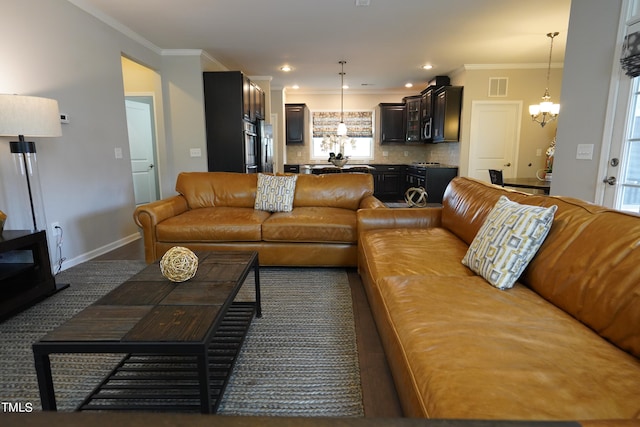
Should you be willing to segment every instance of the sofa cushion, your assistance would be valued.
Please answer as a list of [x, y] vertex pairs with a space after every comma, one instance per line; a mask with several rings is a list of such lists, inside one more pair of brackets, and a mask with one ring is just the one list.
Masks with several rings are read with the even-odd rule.
[[395, 360], [389, 364], [408, 367], [403, 376], [403, 385], [413, 388], [422, 401], [422, 416], [434, 418], [517, 419], [546, 419], [563, 420], [635, 418], [639, 417], [640, 361], [612, 345], [569, 315], [538, 296], [534, 292], [519, 283], [507, 293], [486, 285], [481, 277], [411, 276], [382, 277], [377, 286], [384, 298], [386, 321], [390, 323], [392, 339], [398, 341], [402, 350], [390, 356]]
[[506, 196], [500, 196], [499, 200], [489, 214], [470, 246], [461, 262], [483, 277], [491, 284], [500, 289], [507, 289], [513, 286], [544, 241], [551, 227], [557, 206], [553, 206], [548, 208], [536, 206], [523, 205], [510, 201]]
[[375, 278], [408, 274], [409, 275], [445, 275], [474, 276], [473, 272], [460, 263], [467, 250], [468, 246], [456, 236], [444, 228], [435, 227], [420, 229], [408, 229], [404, 228], [372, 230], [360, 233], [359, 242], [359, 251], [363, 252], [367, 263], [367, 267]]
[[305, 174], [299, 175], [296, 185], [296, 190], [294, 200], [294, 207], [329, 207], [355, 210], [360, 207], [361, 200], [365, 197], [373, 194], [373, 178], [371, 174], [357, 174], [324, 174], [319, 175]]
[[190, 210], [180, 215], [168, 219], [158, 224], [156, 228], [156, 232], [158, 241], [171, 242], [200, 242], [223, 241], [260, 241], [262, 237], [261, 228], [263, 221], [269, 217], [270, 213], [249, 208], [219, 207], [210, 207]]
[[272, 212], [290, 212], [293, 207], [293, 201], [296, 185], [297, 175], [280, 176], [268, 175], [260, 173], [258, 175], [257, 190], [254, 208], [260, 210]]
[[255, 201], [257, 186], [257, 174], [246, 174], [227, 172], [181, 172], [177, 178], [176, 189], [186, 199], [190, 209], [219, 206], [253, 208]]
[[332, 207], [295, 207], [292, 212], [281, 212], [272, 214], [262, 225], [262, 234], [263, 240], [268, 241], [313, 242], [334, 242], [353, 243], [357, 242], [356, 221], [356, 212], [352, 210]]

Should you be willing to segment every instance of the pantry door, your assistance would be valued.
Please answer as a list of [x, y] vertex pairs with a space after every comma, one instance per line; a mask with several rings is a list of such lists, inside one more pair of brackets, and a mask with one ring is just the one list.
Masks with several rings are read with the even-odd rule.
[[504, 178], [515, 177], [517, 172], [516, 162], [520, 137], [522, 101], [473, 101], [471, 114], [469, 172], [469, 176], [483, 181], [490, 182], [488, 170], [493, 169], [502, 170]]

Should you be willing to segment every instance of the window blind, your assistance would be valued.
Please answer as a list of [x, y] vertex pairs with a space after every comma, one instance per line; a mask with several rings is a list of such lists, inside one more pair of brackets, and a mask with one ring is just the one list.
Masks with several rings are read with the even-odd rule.
[[[355, 138], [362, 137], [373, 137], [373, 111], [351, 111], [349, 112], [344, 112], [344, 121], [347, 128], [347, 137]], [[312, 112], [313, 138], [320, 138], [329, 135], [335, 134], [340, 120], [341, 112], [328, 112]]]

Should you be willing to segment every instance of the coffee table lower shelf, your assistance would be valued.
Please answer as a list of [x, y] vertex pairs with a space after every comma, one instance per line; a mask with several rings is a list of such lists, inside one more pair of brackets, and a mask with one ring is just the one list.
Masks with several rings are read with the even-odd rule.
[[[83, 402], [76, 410], [81, 411], [143, 411], [166, 412], [201, 412], [200, 391], [196, 356], [170, 355], [128, 354], [119, 364]], [[256, 310], [256, 304], [252, 302], [234, 302], [228, 310], [209, 347], [209, 379], [212, 414], [217, 411], [234, 366]]]

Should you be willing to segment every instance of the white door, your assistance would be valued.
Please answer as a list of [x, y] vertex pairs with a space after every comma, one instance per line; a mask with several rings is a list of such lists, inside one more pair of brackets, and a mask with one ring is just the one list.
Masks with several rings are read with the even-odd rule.
[[130, 153], [135, 200], [136, 206], [158, 200], [158, 191], [155, 156], [155, 132], [153, 102], [153, 97], [137, 96], [127, 96], [125, 100]]
[[488, 170], [493, 169], [502, 170], [505, 178], [516, 177], [516, 163], [520, 135], [521, 115], [522, 103], [517, 101], [473, 101], [471, 115], [469, 175], [471, 177], [490, 182]]
[[605, 206], [616, 209], [640, 213], [640, 78], [631, 79], [622, 76], [619, 87], [619, 101], [614, 119], [613, 132], [606, 163], [603, 168], [604, 172], [601, 176], [604, 196], [602, 202]]

